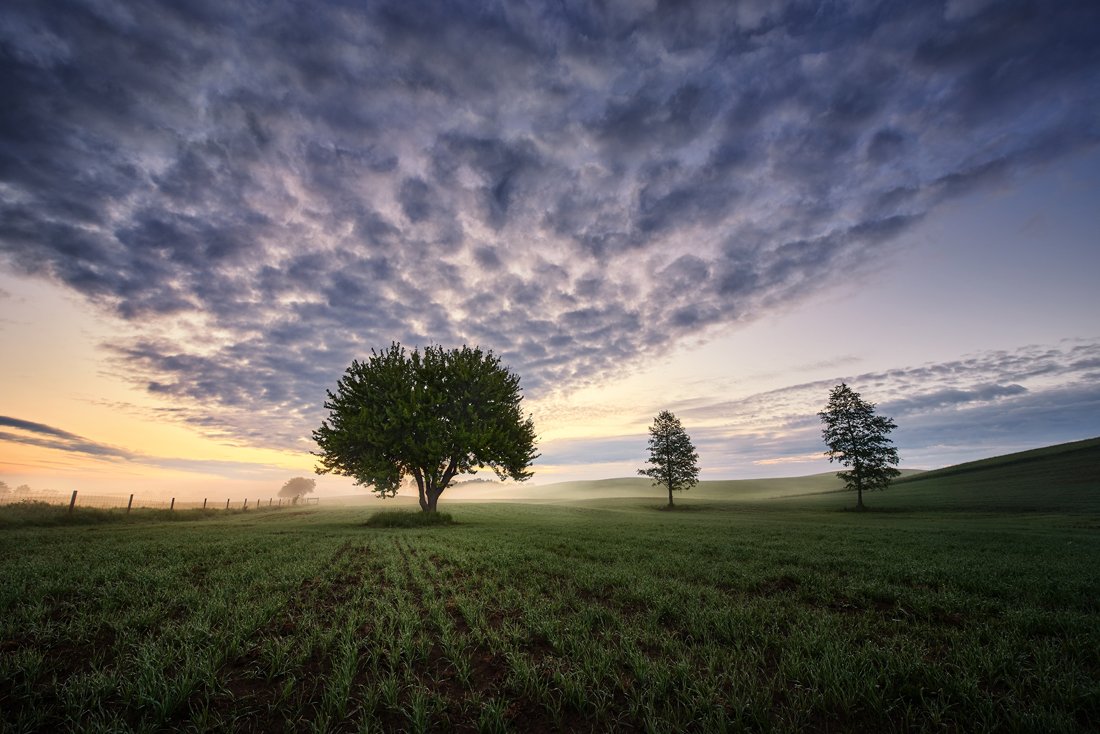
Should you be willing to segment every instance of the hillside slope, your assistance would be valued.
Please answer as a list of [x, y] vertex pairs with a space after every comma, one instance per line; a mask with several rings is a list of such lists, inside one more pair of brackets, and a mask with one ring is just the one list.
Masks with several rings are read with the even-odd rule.
[[[926, 472], [907, 472], [886, 491], [866, 493], [864, 499], [870, 510], [935, 510], [981, 512], [1100, 513], [1100, 437], [974, 461]], [[789, 507], [804, 505], [819, 507], [854, 507], [855, 493], [843, 491], [841, 482], [831, 472], [809, 476], [775, 479], [706, 481], [676, 496], [677, 505], [703, 501], [769, 503], [773, 501]], [[583, 482], [573, 482], [525, 489], [525, 499], [548, 502], [643, 497], [659, 502], [666, 496], [642, 477]]]
[[887, 491], [865, 495], [865, 500], [871, 507], [892, 508], [980, 510], [984, 511], [1085, 513], [1100, 512], [1100, 437], [960, 464], [899, 479]]

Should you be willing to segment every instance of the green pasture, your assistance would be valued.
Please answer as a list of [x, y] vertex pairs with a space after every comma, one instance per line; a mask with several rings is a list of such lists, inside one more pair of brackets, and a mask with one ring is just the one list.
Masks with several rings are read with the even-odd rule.
[[3, 731], [706, 731], [1085, 731], [1100, 728], [1100, 481], [1094, 442], [1029, 460], [921, 475], [866, 498], [870, 513], [845, 511], [854, 501], [827, 477], [702, 487], [678, 495], [676, 511], [662, 510], [663, 497], [615, 496], [545, 504], [441, 502], [455, 524], [424, 527], [370, 527], [371, 508], [291, 508], [232, 514], [119, 515], [84, 525], [5, 507], [0, 540], [0, 725]]

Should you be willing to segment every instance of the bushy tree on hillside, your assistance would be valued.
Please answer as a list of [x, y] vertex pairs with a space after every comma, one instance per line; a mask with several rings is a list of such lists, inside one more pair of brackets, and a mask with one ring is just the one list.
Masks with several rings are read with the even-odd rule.
[[638, 470], [638, 474], [652, 478], [654, 486], [665, 486], [668, 491], [668, 506], [673, 508], [673, 491], [689, 489], [697, 483], [699, 469], [697, 465], [698, 456], [692, 443], [679, 420], [670, 411], [664, 410], [658, 414], [649, 430], [650, 435], [648, 446], [650, 456], [647, 462], [651, 467]]
[[278, 492], [278, 496], [285, 498], [291, 498], [293, 504], [297, 504], [301, 497], [314, 491], [316, 484], [316, 480], [311, 478], [298, 477], [287, 480]]
[[395, 496], [404, 477], [410, 475], [416, 480], [422, 510], [436, 511], [438, 498], [457, 474], [474, 473], [480, 468], [490, 467], [500, 479], [526, 480], [533, 474], [528, 470], [536, 456], [533, 420], [522, 416], [519, 378], [499, 363], [499, 358], [478, 348], [445, 349], [439, 345], [407, 353], [397, 342], [384, 352], [373, 352], [365, 362], [353, 361], [324, 405], [331, 415], [312, 435], [320, 448], [318, 474], [331, 472], [355, 478], [357, 484], [368, 485], [380, 497]]
[[898, 453], [888, 434], [898, 426], [889, 418], [875, 415], [874, 404], [865, 401], [845, 383], [840, 383], [830, 392], [827, 407], [818, 414], [823, 424], [823, 439], [829, 449], [825, 453], [831, 462], [836, 461], [852, 469], [836, 474], [846, 485], [846, 489], [857, 491], [857, 510], [864, 510], [862, 495], [864, 490], [885, 489], [900, 472], [894, 468], [899, 462]]

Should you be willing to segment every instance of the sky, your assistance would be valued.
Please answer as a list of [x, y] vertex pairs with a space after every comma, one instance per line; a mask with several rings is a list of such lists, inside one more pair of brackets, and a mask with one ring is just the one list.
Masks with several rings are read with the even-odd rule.
[[[646, 428], [662, 408], [678, 415], [698, 449], [703, 480], [803, 475], [829, 471], [817, 417], [832, 386], [844, 380], [899, 425], [893, 436], [905, 468], [927, 468], [1100, 434], [1100, 5], [1094, 2], [778, 2], [268, 2], [10, 1], [0, 13], [0, 482], [66, 491], [251, 496], [313, 471], [311, 431], [326, 417], [322, 402], [351, 361], [397, 341], [407, 346], [476, 344], [493, 351], [518, 375], [540, 439], [533, 483], [634, 475], [645, 460]], [[324, 476], [321, 493], [359, 492], [347, 478]]]

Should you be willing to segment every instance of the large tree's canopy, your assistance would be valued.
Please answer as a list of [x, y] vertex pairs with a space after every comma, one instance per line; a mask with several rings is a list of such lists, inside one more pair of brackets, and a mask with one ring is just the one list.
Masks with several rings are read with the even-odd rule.
[[664, 410], [658, 414], [649, 430], [650, 436], [648, 446], [650, 456], [647, 462], [651, 467], [637, 470], [640, 475], [652, 477], [654, 485], [665, 486], [669, 491], [669, 505], [673, 504], [671, 492], [688, 489], [696, 484], [698, 476], [697, 453], [690, 439], [678, 418], [671, 411]]
[[533, 420], [522, 416], [519, 378], [501, 365], [499, 358], [478, 348], [445, 349], [440, 345], [407, 352], [397, 342], [385, 351], [373, 353], [365, 362], [353, 361], [324, 405], [331, 415], [312, 435], [320, 448], [318, 473], [330, 472], [353, 477], [358, 484], [369, 486], [382, 497], [395, 495], [406, 475], [416, 479], [423, 509], [434, 509], [436, 500], [454, 476], [489, 466], [500, 479], [527, 480], [532, 474], [528, 467], [536, 457]]
[[864, 401], [859, 394], [842, 382], [831, 390], [827, 407], [818, 414], [823, 424], [823, 439], [828, 447], [826, 454], [831, 462], [836, 461], [852, 469], [836, 475], [846, 483], [846, 489], [861, 491], [865, 489], [885, 489], [900, 472], [894, 468], [899, 462], [898, 453], [888, 434], [898, 426], [888, 417], [876, 415], [874, 404]]

